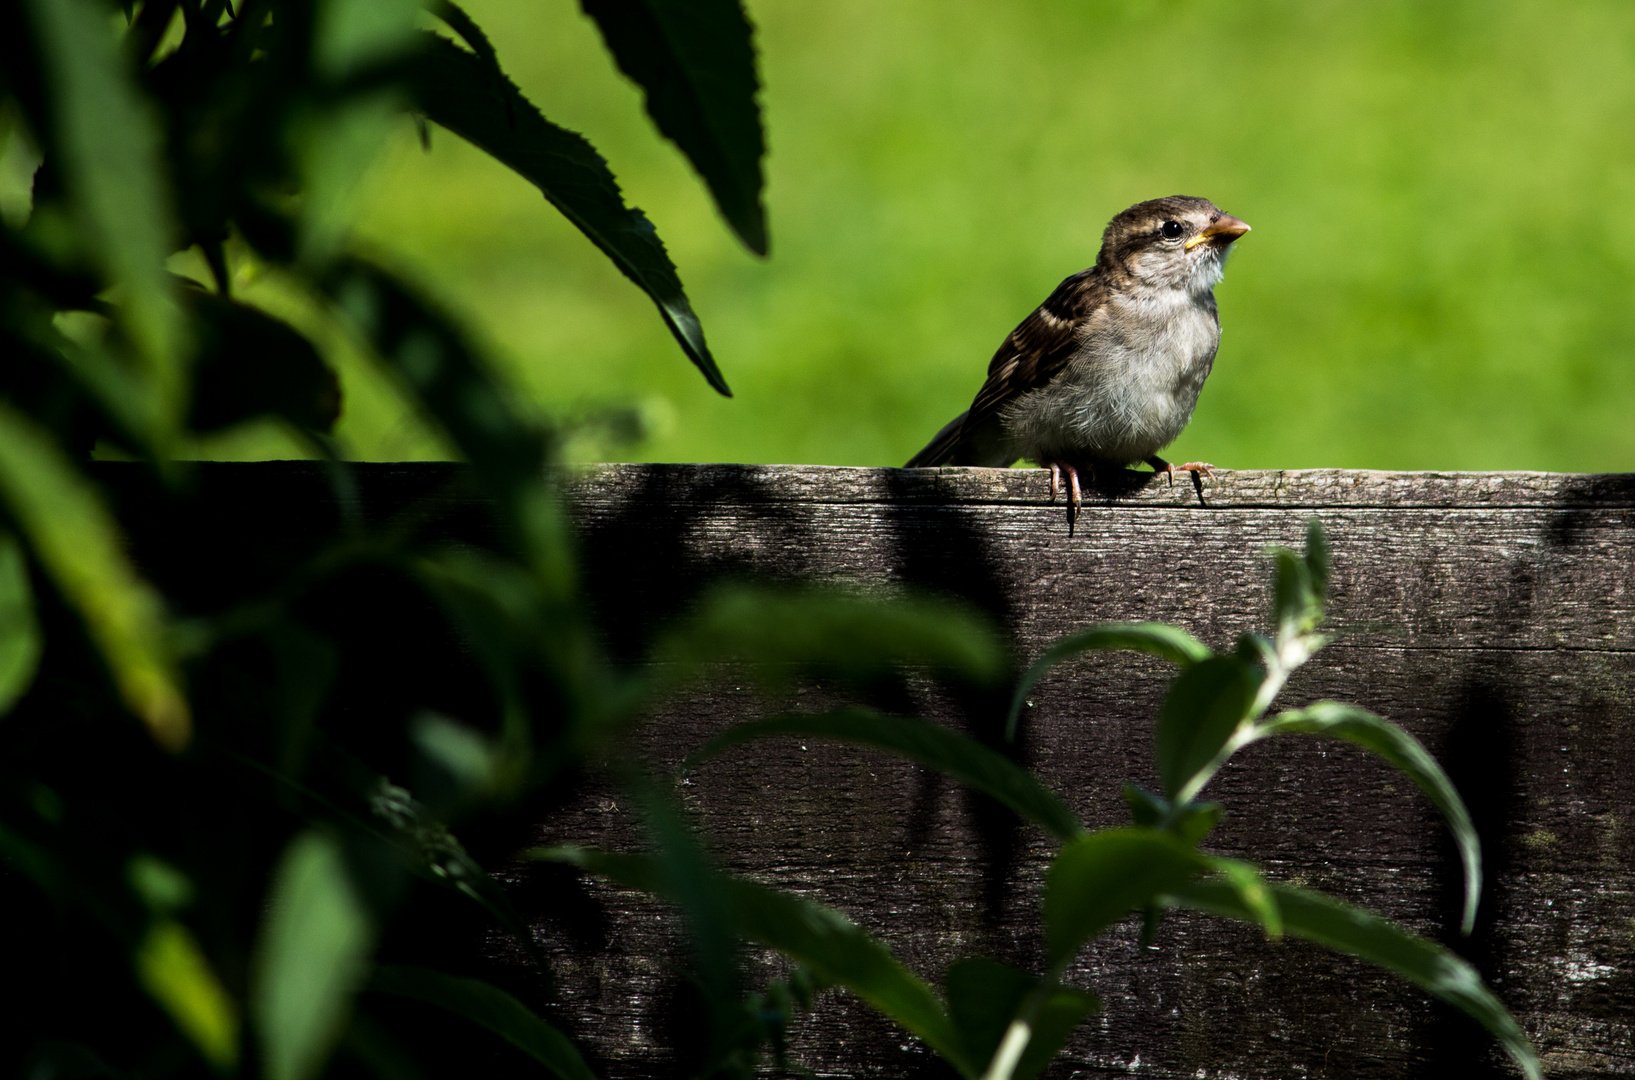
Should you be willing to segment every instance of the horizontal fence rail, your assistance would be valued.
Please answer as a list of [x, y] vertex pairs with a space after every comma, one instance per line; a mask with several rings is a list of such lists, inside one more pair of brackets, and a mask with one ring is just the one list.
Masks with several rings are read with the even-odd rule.
[[[565, 477], [593, 603], [613, 655], [628, 663], [706, 587], [722, 580], [826, 581], [882, 595], [916, 592], [961, 598], [993, 616], [1025, 665], [1058, 636], [1095, 621], [1175, 622], [1217, 649], [1269, 620], [1269, 545], [1299, 546], [1308, 519], [1320, 518], [1333, 545], [1332, 644], [1295, 677], [1280, 703], [1351, 700], [1405, 726], [1430, 747], [1465, 795], [1484, 845], [1488, 884], [1473, 937], [1458, 938], [1459, 861], [1434, 809], [1405, 782], [1356, 749], [1316, 740], [1252, 747], [1227, 766], [1208, 792], [1228, 808], [1211, 849], [1260, 861], [1271, 875], [1369, 906], [1457, 949], [1480, 968], [1538, 1046], [1552, 1077], [1635, 1072], [1635, 477], [1514, 473], [1220, 472], [1197, 488], [1130, 472], [1101, 478], [1072, 525], [1041, 470], [611, 465]], [[952, 960], [979, 951], [1036, 969], [1042, 952], [1037, 899], [1051, 844], [932, 772], [880, 754], [812, 742], [774, 740], [732, 750], [700, 767], [680, 788], [729, 869], [832, 904], [886, 940], [910, 968], [935, 981]], [[1196, 915], [1172, 915], [1147, 949], [1133, 920], [1088, 949], [1067, 976], [1104, 1000], [1050, 1076], [1407, 1077], [1509, 1075], [1485, 1034], [1412, 988], [1355, 961]], [[457, 465], [200, 465], [211, 514], [179, 521], [137, 470], [104, 465], [101, 475], [136, 522], [132, 547], [144, 569], [202, 606], [224, 580], [247, 581], [345, 529], [404, 520], [455, 543], [490, 543], [483, 505]], [[674, 1025], [676, 927], [660, 904], [595, 882], [565, 882], [561, 871], [517, 863], [500, 872], [554, 966], [549, 996], [504, 935], [469, 944], [493, 977], [545, 1007], [617, 1077], [666, 1075], [659, 1034]], [[1124, 782], [1150, 786], [1151, 732], [1169, 669], [1150, 658], [1111, 654], [1066, 663], [1038, 686], [1022, 719], [1021, 756], [1092, 827], [1125, 823]], [[795, 1024], [791, 1054], [822, 1076], [937, 1076], [927, 1052], [889, 1023], [836, 993]], [[724, 669], [654, 714], [637, 739], [655, 762], [671, 766], [730, 723], [832, 700], [821, 686], [764, 700]], [[612, 791], [586, 785], [571, 803], [543, 810], [530, 843], [637, 844], [635, 825]], [[1004, 708], [907, 679], [892, 707], [992, 739]]]

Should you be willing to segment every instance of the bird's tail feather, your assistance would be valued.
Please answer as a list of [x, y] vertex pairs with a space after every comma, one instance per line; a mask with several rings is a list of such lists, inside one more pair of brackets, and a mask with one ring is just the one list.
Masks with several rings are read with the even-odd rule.
[[941, 429], [926, 446], [909, 460], [904, 467], [909, 468], [934, 467], [949, 463], [957, 447], [964, 422], [968, 413], [962, 413]]

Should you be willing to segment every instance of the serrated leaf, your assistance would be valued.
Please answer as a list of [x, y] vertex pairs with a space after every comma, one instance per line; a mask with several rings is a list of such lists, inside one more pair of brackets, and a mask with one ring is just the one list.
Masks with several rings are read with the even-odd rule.
[[639, 210], [628, 207], [605, 161], [583, 137], [547, 121], [493, 63], [433, 34], [415, 67], [412, 84], [416, 104], [427, 117], [475, 145], [535, 185], [545, 197], [611, 259], [627, 277], [650, 296], [686, 354], [716, 390], [726, 396], [732, 395], [706, 344], [702, 328], [683, 289], [676, 270], [651, 222]]
[[1005, 662], [1004, 646], [986, 619], [972, 610], [943, 602], [916, 598], [874, 599], [817, 589], [796, 590], [729, 586], [710, 593], [654, 650], [654, 660], [681, 665], [685, 674], [711, 662], [735, 661], [754, 665], [758, 674], [774, 684], [794, 672], [815, 672], [860, 683], [889, 673], [904, 665], [922, 666], [976, 683], [990, 684], [1003, 677]]
[[[721, 880], [739, 931], [759, 944], [784, 952], [825, 983], [842, 986], [902, 1025], [948, 1059], [971, 1071], [948, 1018], [931, 989], [900, 965], [885, 946], [837, 911], [780, 891], [725, 876]], [[572, 864], [628, 888], [669, 896], [667, 876], [655, 859], [594, 849], [565, 847], [527, 851], [526, 857]]]
[[1198, 851], [1169, 834], [1149, 828], [1132, 827], [1096, 831], [1064, 845], [1047, 873], [1044, 903], [1048, 963], [1054, 971], [1069, 963], [1083, 945], [1134, 910], [1149, 906], [1161, 895], [1169, 893], [1208, 867]]
[[1162, 706], [1155, 731], [1156, 764], [1165, 793], [1173, 800], [1188, 801], [1201, 787], [1251, 710], [1263, 675], [1258, 667], [1233, 654], [1212, 657], [1187, 667], [1176, 677]]
[[30, 584], [27, 561], [16, 537], [6, 532], [0, 532], [0, 716], [7, 714], [31, 685], [37, 671], [42, 649], [41, 633], [35, 614], [32, 588]]
[[338, 843], [323, 832], [308, 831], [297, 836], [286, 850], [274, 874], [261, 932], [251, 990], [251, 1012], [258, 1030], [264, 1074], [271, 1080], [309, 1080], [319, 1074], [347, 1022], [354, 995], [363, 980], [375, 930], [350, 878]]
[[158, 594], [136, 574], [123, 552], [115, 521], [91, 483], [72, 465], [47, 432], [5, 403], [0, 401], [0, 496], [27, 538], [36, 557], [67, 601], [77, 610], [109, 668], [127, 708], [144, 721], [155, 741], [170, 751], [180, 750], [191, 738], [191, 717], [166, 640], [166, 628]]
[[1256, 727], [1257, 737], [1288, 733], [1321, 735], [1341, 739], [1375, 753], [1413, 782], [1441, 812], [1461, 853], [1465, 895], [1461, 925], [1464, 935], [1472, 931], [1483, 882], [1480, 842], [1464, 802], [1443, 769], [1419, 741], [1402, 728], [1355, 705], [1326, 701], [1278, 715]]
[[1052, 645], [1032, 664], [1019, 682], [1013, 697], [1007, 721], [1007, 739], [1013, 739], [1020, 714], [1028, 695], [1053, 667], [1067, 659], [1092, 651], [1136, 651], [1166, 659], [1185, 667], [1211, 657], [1211, 651], [1194, 637], [1178, 627], [1157, 623], [1103, 624], [1088, 627], [1067, 636]]
[[[1542, 1073], [1536, 1053], [1515, 1019], [1484, 985], [1479, 974], [1470, 964], [1446, 950], [1385, 919], [1329, 897], [1273, 882], [1270, 887], [1287, 933], [1361, 959], [1400, 976], [1459, 1009], [1490, 1030], [1529, 1080], [1541, 1080]], [[1246, 905], [1233, 885], [1217, 881], [1194, 881], [1171, 890], [1170, 904], [1258, 924], [1260, 917]]]
[[559, 1030], [543, 1020], [511, 995], [481, 980], [455, 977], [430, 969], [404, 965], [380, 965], [370, 980], [367, 989], [409, 998], [447, 1010], [493, 1032], [564, 1080], [596, 1080], [594, 1075], [573, 1043]]
[[237, 1005], [223, 987], [193, 935], [182, 924], [164, 918], [151, 925], [136, 947], [134, 961], [138, 981], [214, 1069], [224, 1073], [237, 1064], [239, 1049], [239, 1017]]
[[149, 109], [136, 91], [103, 8], [90, 0], [26, 0], [23, 6], [33, 29], [53, 109], [48, 153], [56, 150], [80, 230], [109, 282], [123, 287], [120, 317], [144, 366], [143, 390], [153, 400], [150, 414], [168, 428], [179, 418], [185, 390], [185, 328], [165, 265], [174, 232], [171, 201], [159, 163], [160, 132]]
[[708, 186], [724, 217], [750, 249], [763, 256], [769, 251], [765, 215], [760, 199], [765, 141], [755, 97], [758, 89], [752, 28], [739, 0], [583, 0], [583, 10], [596, 22], [620, 70], [643, 90], [646, 109], [661, 133], [685, 153]]
[[1083, 828], [1069, 808], [1026, 769], [966, 736], [925, 720], [896, 717], [856, 708], [818, 714], [794, 714], [733, 726], [711, 740], [682, 763], [683, 772], [733, 746], [761, 738], [787, 736], [826, 739], [887, 750], [943, 772], [964, 785], [992, 797], [1060, 839], [1069, 840], [1083, 833]]

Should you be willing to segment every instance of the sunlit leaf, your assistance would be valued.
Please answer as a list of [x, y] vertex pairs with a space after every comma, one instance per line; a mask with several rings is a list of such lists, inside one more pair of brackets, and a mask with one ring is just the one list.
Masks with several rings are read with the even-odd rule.
[[1191, 799], [1241, 724], [1246, 719], [1264, 674], [1259, 669], [1236, 655], [1220, 655], [1204, 660], [1183, 669], [1173, 682], [1161, 709], [1155, 732], [1156, 763], [1165, 793], [1172, 799]]
[[595, 1076], [571, 1041], [556, 1028], [542, 1020], [517, 999], [484, 981], [451, 976], [426, 968], [402, 965], [381, 965], [367, 984], [370, 990], [411, 998], [447, 1010], [483, 1027], [502, 1038], [564, 1080], [594, 1080]]
[[58, 152], [79, 225], [108, 279], [122, 287], [122, 320], [144, 363], [147, 379], [143, 388], [153, 399], [153, 414], [168, 426], [178, 420], [184, 398], [185, 330], [165, 264], [174, 231], [172, 207], [158, 158], [159, 130], [133, 86], [104, 8], [91, 0], [25, 0], [54, 107], [51, 148]]
[[595, 20], [620, 70], [643, 89], [646, 108], [659, 130], [686, 154], [710, 189], [722, 213], [747, 246], [759, 254], [767, 254], [768, 242], [764, 211], [760, 201], [765, 144], [755, 97], [758, 90], [752, 28], [739, 0], [581, 0], [585, 13]]
[[991, 684], [1004, 675], [1004, 646], [987, 620], [971, 610], [943, 602], [916, 598], [876, 599], [817, 589], [800, 590], [727, 586], [713, 592], [656, 647], [653, 659], [682, 665], [685, 672], [711, 662], [734, 661], [754, 665], [757, 673], [775, 683], [796, 672], [813, 672], [864, 683], [905, 665], [920, 666], [975, 682]]
[[1184, 667], [1211, 657], [1211, 651], [1194, 637], [1177, 627], [1159, 623], [1103, 624], [1091, 626], [1071, 634], [1053, 644], [1025, 672], [1014, 693], [1007, 722], [1007, 739], [1013, 739], [1020, 715], [1029, 693], [1058, 663], [1090, 651], [1136, 651], [1166, 659]]
[[1463, 800], [1440, 765], [1417, 739], [1400, 727], [1357, 706], [1325, 700], [1304, 708], [1280, 714], [1256, 727], [1257, 736], [1290, 733], [1321, 735], [1341, 739], [1377, 754], [1414, 783], [1442, 813], [1460, 851], [1464, 875], [1464, 901], [1461, 932], [1469, 934], [1473, 928], [1483, 882], [1480, 841]]
[[1158, 896], [1169, 893], [1208, 867], [1202, 856], [1193, 848], [1167, 833], [1147, 828], [1133, 827], [1096, 831], [1064, 845], [1047, 873], [1044, 906], [1048, 961], [1054, 971], [1069, 963], [1083, 945], [1132, 911], [1152, 904]]
[[[739, 931], [757, 943], [784, 952], [825, 983], [842, 986], [902, 1025], [943, 1056], [970, 1069], [956, 1035], [933, 990], [901, 966], [886, 947], [835, 910], [755, 883], [725, 877], [721, 879]], [[585, 848], [563, 847], [528, 851], [527, 857], [571, 864], [630, 888], [668, 896], [667, 877], [652, 858]]]
[[990, 796], [1064, 841], [1080, 835], [1084, 830], [1070, 809], [1029, 771], [965, 735], [924, 720], [888, 716], [865, 709], [846, 709], [822, 714], [794, 714], [732, 726], [708, 742], [685, 761], [681, 769], [689, 770], [730, 747], [760, 738], [784, 736], [827, 739], [890, 751], [945, 773], [967, 786]]
[[237, 1004], [227, 993], [192, 934], [178, 922], [164, 918], [152, 924], [135, 949], [134, 964], [139, 982], [198, 1050], [203, 1058], [218, 1071], [227, 1071], [237, 1063], [239, 1048], [239, 1016]]
[[364, 977], [374, 934], [372, 922], [350, 879], [339, 844], [326, 834], [309, 830], [294, 838], [274, 873], [268, 906], [263, 920], [251, 992], [251, 1011], [259, 1033], [264, 1073], [271, 1080], [310, 1080], [319, 1073], [346, 1024], [354, 995]]
[[605, 161], [581, 136], [550, 123], [488, 59], [433, 36], [416, 68], [413, 86], [416, 106], [432, 120], [472, 143], [538, 187], [544, 196], [610, 258], [627, 277], [651, 297], [682, 348], [716, 390], [730, 397], [730, 391], [706, 345], [702, 328], [681, 285], [680, 278], [651, 222], [638, 210], [628, 207]]
[[[1490, 1030], [1530, 1080], [1543, 1077], [1537, 1055], [1514, 1018], [1484, 985], [1478, 972], [1465, 960], [1385, 919], [1325, 896], [1274, 882], [1270, 886], [1287, 933], [1357, 957], [1411, 981], [1434, 996], [1458, 1008]], [[1170, 890], [1169, 903], [1257, 924], [1261, 917], [1245, 904], [1237, 889], [1223, 881], [1194, 881]]]
[[27, 562], [17, 538], [9, 533], [0, 532], [0, 715], [6, 714], [31, 685], [37, 670], [42, 649], [41, 633], [35, 615], [32, 589], [29, 579]]
[[1246, 910], [1254, 914], [1269, 940], [1277, 940], [1283, 936], [1282, 916], [1270, 885], [1255, 865], [1239, 860], [1210, 856], [1208, 860], [1212, 869], [1237, 892], [1238, 898]]
[[166, 642], [165, 624], [158, 595], [138, 577], [123, 553], [115, 522], [95, 490], [42, 429], [8, 405], [0, 401], [0, 496], [26, 535], [34, 554], [67, 600], [79, 612], [112, 673], [126, 705], [145, 722], [155, 741], [170, 750], [179, 750], [190, 740], [191, 719]]

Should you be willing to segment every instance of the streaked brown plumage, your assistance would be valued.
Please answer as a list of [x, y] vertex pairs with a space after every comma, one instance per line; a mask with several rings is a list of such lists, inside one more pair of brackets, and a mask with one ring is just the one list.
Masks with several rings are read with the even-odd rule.
[[[1146, 461], [1173, 473], [1156, 452], [1175, 438], [1188, 421], [1219, 344], [1219, 321], [1213, 294], [1229, 245], [1250, 228], [1203, 199], [1177, 196], [1137, 204], [1109, 223], [1095, 266], [1067, 279], [1007, 337], [990, 362], [987, 379], [967, 412], [948, 424], [906, 467], [958, 464], [1002, 467], [1026, 457], [1052, 470], [1052, 493], [1057, 475], [1065, 470], [1078, 503], [1078, 467]], [[1207, 470], [1208, 466], [1191, 462], [1180, 469]]]

